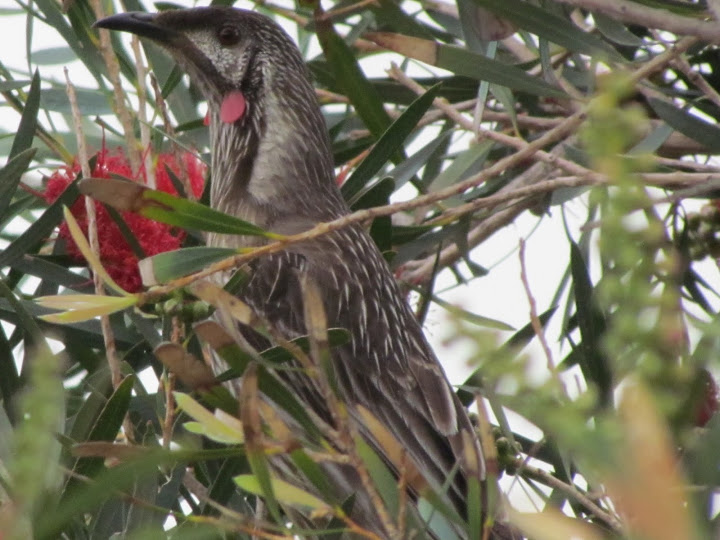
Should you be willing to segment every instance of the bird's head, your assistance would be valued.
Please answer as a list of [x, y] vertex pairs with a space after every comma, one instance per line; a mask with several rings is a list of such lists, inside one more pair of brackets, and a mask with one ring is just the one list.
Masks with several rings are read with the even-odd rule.
[[[200, 88], [212, 105], [221, 106], [228, 95], [239, 92], [248, 94], [245, 98], [254, 106], [252, 98], [263, 98], [257, 95], [264, 85], [264, 79], [288, 72], [306, 75], [304, 64], [296, 48], [288, 36], [273, 21], [258, 13], [226, 7], [208, 7], [182, 10], [170, 10], [158, 13], [131, 12], [114, 15], [96, 22], [96, 27], [129, 32], [153, 41], [167, 50]], [[302, 86], [297, 91], [306, 90]]]
[[[333, 170], [325, 124], [305, 65], [298, 49], [284, 30], [266, 16], [254, 12], [226, 7], [206, 7], [180, 10], [169, 10], [155, 14], [138, 12], [117, 14], [97, 21], [95, 27], [129, 32], [153, 41], [166, 49], [208, 100], [213, 152], [213, 190], [218, 189], [216, 200], [226, 200], [234, 189], [243, 189], [242, 197], [257, 199], [258, 204], [282, 204], [302, 187], [299, 183], [326, 188], [332, 182]], [[307, 170], [301, 178], [292, 177], [288, 172]]]

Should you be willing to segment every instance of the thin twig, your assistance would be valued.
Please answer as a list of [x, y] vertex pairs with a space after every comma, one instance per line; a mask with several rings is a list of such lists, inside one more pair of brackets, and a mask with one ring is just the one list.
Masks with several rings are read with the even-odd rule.
[[151, 82], [157, 107], [161, 115], [165, 132], [171, 142], [171, 146], [173, 154], [179, 173], [179, 178], [184, 188], [186, 197], [191, 200], [196, 199], [190, 179], [188, 170], [184, 165], [184, 149], [177, 143], [174, 128], [159, 84], [155, 76], [151, 73]]
[[145, 83], [145, 79], [147, 72], [140, 49], [139, 40], [136, 35], [132, 35], [131, 40], [131, 45], [135, 61], [136, 70], [138, 81], [137, 89], [138, 101], [138, 114], [143, 160], [143, 166], [145, 174], [145, 182], [151, 189], [156, 189], [157, 185], [152, 155], [149, 150], [150, 146], [150, 130], [148, 125], [147, 112], [147, 97]]
[[[138, 296], [140, 304], [153, 302], [158, 298], [189, 284], [217, 273], [241, 266], [256, 258], [280, 252], [297, 243], [303, 242], [326, 235], [354, 224], [368, 222], [375, 218], [418, 208], [449, 197], [456, 191], [463, 191], [469, 181], [465, 181], [449, 188], [411, 200], [362, 210], [326, 223], [321, 223], [303, 233], [288, 236], [283, 239], [254, 248], [251, 252], [236, 255], [215, 263], [196, 273], [173, 280], [166, 285], [156, 286]], [[604, 184], [605, 179], [595, 180], [591, 178], [566, 177], [542, 181], [532, 185], [478, 199], [452, 209], [443, 214], [442, 222], [448, 222], [463, 215], [481, 208], [492, 208], [504, 203], [523, 200], [554, 191], [560, 188], [572, 188]], [[508, 158], [503, 159], [470, 180], [474, 182], [480, 179], [490, 178], [501, 164], [526, 158], [519, 152]]]
[[688, 77], [689, 81], [705, 95], [707, 99], [718, 107], [720, 107], [720, 95], [698, 71], [694, 70], [684, 57], [680, 56], [673, 60], [672, 65]]
[[[543, 194], [535, 197], [500, 205], [479, 215], [480, 223], [471, 228], [467, 235], [467, 241], [468, 249], [472, 249], [484, 241], [497, 231], [509, 224], [526, 209], [534, 208], [547, 196]], [[520, 187], [536, 184], [548, 175], [548, 166], [539, 161], [514, 178], [498, 192], [505, 193], [512, 192]], [[432, 273], [435, 263], [435, 255], [407, 262], [401, 277], [412, 283], [420, 283], [425, 281]], [[443, 249], [437, 262], [441, 267], [445, 267], [458, 261], [466, 252], [458, 247], [457, 243], [453, 243]], [[555, 155], [564, 153], [566, 146], [574, 144], [575, 136], [571, 136], [556, 144], [550, 153]]]
[[720, 43], [720, 30], [716, 21], [704, 21], [699, 19], [678, 15], [668, 10], [658, 9], [642, 5], [641, 3], [624, 0], [557, 0], [558, 2], [598, 12], [623, 22], [637, 24], [645, 27], [662, 29], [681, 36], [693, 36], [707, 42], [716, 44]]
[[[718, 182], [720, 182], [720, 172], [687, 172], [677, 171], [668, 173], [636, 173], [634, 176], [650, 187], [655, 187], [665, 189], [681, 189], [681, 191], [676, 192], [677, 198], [687, 198], [686, 191], [681, 188], [700, 189], [690, 193], [698, 194], [703, 192], [707, 186], [712, 186], [712, 189], [716, 189]], [[558, 176], [553, 179], [564, 182], [570, 182], [580, 180], [579, 176]]]
[[[68, 69], [64, 68], [64, 72], [66, 80], [66, 89], [71, 108], [74, 127], [78, 148], [78, 157], [83, 177], [89, 178], [93, 175], [89, 165], [89, 158], [82, 126], [82, 119], [79, 109], [75, 89], [70, 80]], [[108, 316], [103, 314], [100, 319], [106, 355], [111, 375], [113, 388], [117, 389], [122, 381], [122, 375], [120, 369], [120, 363], [117, 357], [115, 340]], [[87, 217], [88, 238], [91, 249], [96, 256], [100, 259], [100, 252], [94, 199], [85, 196], [85, 206]], [[101, 277], [91, 269], [96, 295], [105, 295], [104, 287]]]
[[521, 280], [523, 284], [529, 304], [531, 325], [536, 336], [540, 342], [546, 357], [546, 365], [549, 372], [555, 372], [555, 363], [554, 363], [551, 350], [546, 340], [544, 331], [538, 315], [536, 302], [531, 290], [527, 273], [525, 254], [525, 241], [521, 238], [519, 244], [519, 255]]
[[[254, 259], [282, 251], [291, 245], [323, 236], [357, 223], [368, 222], [375, 218], [420, 207], [449, 196], [444, 190], [412, 200], [361, 210], [333, 221], [319, 224], [305, 232], [288, 236], [283, 239], [257, 247], [250, 252], [233, 256], [215, 263], [196, 273], [173, 280], [166, 285], [156, 286], [146, 292], [137, 294], [139, 304], [149, 303], [177, 289], [217, 273], [241, 266]], [[573, 181], [565, 183], [552, 180], [539, 183], [507, 194], [504, 193], [478, 200], [477, 208], [483, 206], [492, 207], [497, 204], [540, 194], [562, 187], [575, 187], [588, 184], [588, 182]]]
[[[109, 31], [101, 28], [99, 32], [99, 49], [107, 69], [107, 74], [113, 88], [114, 106], [116, 114], [122, 125], [127, 148], [126, 152], [134, 175], [139, 173], [141, 165], [140, 152], [134, 134], [132, 116], [125, 102], [125, 93], [121, 85], [119, 63], [112, 48]], [[97, 20], [104, 18], [105, 14], [101, 0], [91, 0], [91, 6]]]
[[169, 449], [172, 440], [173, 428], [175, 417], [175, 402], [173, 393], [175, 388], [175, 381], [176, 377], [174, 373], [167, 371], [163, 386], [165, 401], [165, 415], [162, 428], [162, 444], [165, 449]]
[[402, 451], [398, 475], [397, 485], [398, 493], [398, 510], [397, 525], [398, 531], [402, 538], [406, 538], [407, 514], [407, 501], [409, 493], [407, 487], [407, 476], [408, 472], [407, 463], [408, 460], [406, 451]]
[[347, 14], [362, 10], [364, 8], [370, 6], [374, 6], [376, 7], [380, 5], [378, 0], [360, 0], [359, 2], [338, 8], [325, 12], [315, 17], [317, 21], [331, 21], [339, 17], [343, 17]]
[[536, 467], [528, 465], [526, 461], [519, 457], [515, 463], [518, 475], [538, 480], [554, 489], [561, 491], [587, 508], [590, 513], [595, 517], [601, 520], [616, 533], [623, 533], [623, 526], [619, 519], [601, 508], [585, 494], [572, 485], [566, 484], [548, 472]]

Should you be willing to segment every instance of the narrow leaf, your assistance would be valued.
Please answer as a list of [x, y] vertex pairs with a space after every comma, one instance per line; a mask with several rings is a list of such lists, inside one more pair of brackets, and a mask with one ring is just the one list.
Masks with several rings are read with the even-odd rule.
[[188, 422], [183, 425], [189, 431], [206, 436], [210, 439], [225, 444], [243, 444], [244, 440], [243, 430], [241, 422], [236, 418], [230, 416], [220, 410], [216, 410], [214, 415], [204, 407], [188, 395], [180, 392], [173, 392], [174, 396], [179, 408], [196, 421], [194, 422]]
[[143, 284], [147, 287], [162, 283], [194, 273], [213, 263], [238, 254], [238, 250], [227, 248], [223, 248], [199, 246], [180, 249], [161, 253], [141, 260], [138, 264]]
[[554, 97], [565, 97], [564, 92], [551, 86], [542, 80], [529, 75], [519, 68], [503, 63], [455, 46], [445, 45], [423, 39], [385, 32], [371, 32], [363, 36], [384, 48], [394, 51], [400, 54], [449, 71], [478, 80], [483, 80], [513, 89], [535, 95]]
[[230, 314], [234, 318], [245, 325], [254, 326], [257, 322], [257, 318], [251, 308], [239, 298], [229, 293], [220, 287], [208, 281], [200, 281], [192, 284], [189, 288], [190, 292], [202, 300]]
[[382, 100], [374, 87], [369, 83], [360, 67], [354, 54], [341, 37], [335, 31], [329, 18], [316, 20], [316, 27], [317, 35], [328, 63], [334, 73], [336, 80], [355, 108], [358, 114], [375, 138], [379, 139], [391, 122], [390, 118], [384, 109]]
[[129, 180], [91, 178], [80, 180], [78, 187], [82, 193], [119, 210], [131, 211], [159, 222], [190, 229], [227, 234], [262, 236], [273, 239], [280, 239], [284, 236], [265, 231], [257, 226], [215, 210], [196, 202], [174, 196], [164, 192], [151, 189]]
[[106, 271], [98, 257], [92, 250], [80, 227], [68, 207], [63, 207], [63, 213], [70, 233], [77, 246], [92, 269], [100, 278], [104, 283], [121, 295], [128, 296], [130, 294], [119, 286]]
[[601, 405], [606, 406], [611, 404], [613, 399], [612, 376], [607, 356], [603, 352], [602, 340], [606, 330], [606, 322], [603, 314], [597, 304], [593, 287], [584, 258], [577, 244], [571, 241], [571, 269], [579, 329], [583, 340], [579, 345], [581, 351], [579, 362], [584, 375], [588, 382], [596, 385], [600, 394]]
[[22, 175], [27, 169], [37, 150], [33, 148], [28, 148], [14, 155], [0, 171], [0, 219], [4, 218], [8, 207], [14, 195]]
[[10, 80], [8, 81], [4, 81], [0, 82], [0, 92], [6, 92], [18, 89], [26, 86], [32, 83], [30, 80], [20, 80], [14, 81]]
[[254, 476], [257, 480], [259, 491], [262, 495], [269, 512], [278, 523], [282, 522], [278, 502], [274, 492], [267, 460], [264, 451], [262, 424], [259, 409], [259, 403], [260, 399], [258, 373], [263, 369], [253, 362], [246, 371], [241, 383], [240, 402], [240, 414], [246, 446], [246, 455]]
[[[88, 89], [77, 88], [76, 91], [78, 108], [83, 116], [91, 116], [112, 114], [114, 111], [106, 94], [100, 91]], [[50, 88], [42, 91], [41, 100], [43, 109], [64, 114], [72, 114], [72, 109], [67, 94], [64, 88]]]
[[28, 336], [29, 340], [38, 350], [38, 354], [47, 355], [52, 355], [51, 351], [43, 334], [32, 314], [27, 310], [25, 305], [16, 297], [14, 292], [7, 286], [4, 279], [0, 278], [0, 296], [4, 296], [8, 303], [12, 313], [15, 317], [15, 324], [18, 324]]
[[475, 3], [487, 8], [496, 14], [511, 21], [524, 30], [528, 31], [559, 45], [569, 50], [586, 54], [595, 58], [608, 58], [618, 62], [624, 60], [615, 50], [593, 34], [586, 33], [568, 19], [556, 15], [547, 9], [520, 0], [474, 0]]
[[32, 80], [30, 89], [28, 93], [20, 123], [9, 155], [10, 159], [31, 147], [37, 126], [37, 118], [39, 110], [40, 100], [40, 79], [39, 72], [36, 71]]
[[[315, 496], [287, 482], [273, 477], [271, 480], [272, 488], [279, 502], [295, 508], [308, 509], [329, 513], [331, 509], [327, 504]], [[238, 486], [245, 491], [255, 495], [263, 495], [263, 491], [258, 480], [254, 475], [237, 475], [233, 479]]]
[[[93, 425], [88, 437], [87, 441], [113, 441], [117, 435], [127, 412], [132, 394], [132, 390], [135, 380], [135, 376], [127, 376], [120, 384], [106, 403]], [[75, 473], [91, 477], [101, 470], [103, 466], [103, 460], [98, 458], [80, 458], [73, 469]]]
[[403, 147], [403, 143], [416, 127], [423, 116], [432, 104], [435, 97], [440, 87], [438, 83], [414, 101], [403, 113], [382, 135], [372, 150], [342, 186], [342, 192], [345, 199], [349, 201], [357, 194], [397, 151]]
[[111, 303], [119, 301], [126, 303], [127, 297], [112, 297], [93, 294], [62, 294], [64, 295], [36, 297], [35, 302], [41, 306], [56, 309], [71, 310], [98, 307]]
[[665, 101], [655, 98], [649, 98], [649, 104], [662, 120], [681, 133], [700, 143], [713, 153], [720, 152], [720, 128], [701, 119], [689, 111], [681, 109]]

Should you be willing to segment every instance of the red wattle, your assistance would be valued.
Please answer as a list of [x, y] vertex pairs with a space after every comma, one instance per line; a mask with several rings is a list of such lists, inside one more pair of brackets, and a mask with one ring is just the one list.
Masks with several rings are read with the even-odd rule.
[[233, 123], [240, 119], [244, 115], [246, 108], [246, 101], [244, 95], [239, 91], [232, 91], [225, 96], [221, 104], [220, 113], [220, 120], [225, 123]]

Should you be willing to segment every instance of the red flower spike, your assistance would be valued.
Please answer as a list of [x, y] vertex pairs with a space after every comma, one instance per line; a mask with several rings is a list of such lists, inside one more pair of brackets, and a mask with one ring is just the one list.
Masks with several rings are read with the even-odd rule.
[[[95, 203], [99, 245], [101, 262], [113, 279], [128, 292], [136, 292], [141, 289], [142, 283], [137, 266], [138, 260], [120, 230], [103, 205]], [[129, 212], [122, 212], [123, 218], [148, 257], [162, 252], [178, 249], [185, 237], [185, 232], [171, 226], [159, 223]], [[104, 148], [98, 153], [92, 177], [109, 178], [112, 173], [132, 178], [132, 172], [128, 161], [120, 148], [112, 152]], [[54, 202], [80, 171], [80, 165], [76, 163], [71, 167], [65, 166], [54, 172], [49, 178], [44, 195], [48, 202]], [[175, 156], [168, 154], [160, 154], [157, 159], [156, 168], [157, 189], [172, 194], [177, 194], [166, 170], [165, 165], [180, 177], [180, 171]], [[182, 167], [188, 176], [194, 194], [198, 198], [203, 191], [205, 167], [203, 163], [191, 153], [183, 153], [182, 158]], [[59, 229], [58, 236], [66, 242], [68, 255], [75, 260], [82, 261], [83, 257], [71, 237], [67, 226], [64, 222]], [[80, 198], [73, 204], [70, 210], [85, 234], [87, 234], [87, 218], [84, 201]], [[145, 182], [144, 170], [140, 181]]]

